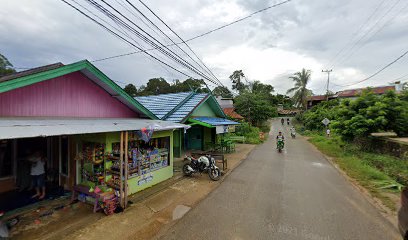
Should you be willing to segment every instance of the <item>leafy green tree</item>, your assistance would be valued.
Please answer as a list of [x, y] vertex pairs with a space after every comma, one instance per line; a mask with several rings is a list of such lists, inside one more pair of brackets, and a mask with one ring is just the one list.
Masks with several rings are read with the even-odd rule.
[[142, 86], [139, 90], [138, 94], [139, 96], [156, 95], [160, 94], [169, 93], [171, 92], [171, 87], [169, 83], [163, 78], [152, 78], [154, 79], [150, 79], [146, 85], [147, 86]]
[[264, 84], [257, 80], [258, 81], [254, 81], [251, 85], [252, 85], [252, 89], [251, 90], [253, 93], [262, 94], [266, 96], [271, 97], [273, 92], [274, 92], [274, 88], [273, 86], [268, 84]]
[[129, 84], [124, 87], [124, 91], [130, 95], [130, 96], [134, 97], [136, 96], [138, 92], [136, 87], [132, 84]]
[[13, 68], [13, 66], [9, 61], [4, 55], [0, 54], [0, 77], [2, 77], [16, 72]]
[[360, 138], [367, 137], [373, 132], [392, 131], [396, 132], [400, 136], [408, 136], [408, 130], [406, 126], [408, 126], [408, 101], [403, 100], [403, 96], [399, 96], [392, 90], [381, 96], [376, 95], [369, 89], [362, 92], [362, 95], [355, 100], [349, 101], [342, 101], [336, 113], [336, 119], [333, 123], [333, 127], [345, 140], [349, 141]]
[[264, 95], [257, 93], [253, 93], [246, 91], [237, 96], [234, 100], [234, 106], [237, 112], [243, 116], [249, 122], [254, 125], [259, 126], [264, 122], [269, 119], [273, 117], [277, 116], [277, 111], [276, 107], [271, 106], [271, 105], [265, 97]]
[[215, 96], [220, 96], [224, 98], [233, 98], [233, 96], [231, 92], [227, 87], [218, 86], [212, 90], [212, 94]]
[[292, 98], [288, 97], [290, 96], [279, 94], [275, 94], [277, 95], [272, 95], [272, 97], [270, 99], [270, 103], [275, 106], [279, 104], [283, 104], [281, 105], [286, 109], [288, 109], [293, 108], [294, 104]]
[[295, 86], [287, 91], [287, 94], [294, 94], [293, 97], [294, 102], [299, 106], [301, 106], [305, 109], [307, 109], [307, 97], [311, 95], [312, 94], [311, 90], [307, 89], [307, 84], [309, 83], [311, 75], [311, 71], [309, 70], [302, 69], [302, 71], [294, 73], [292, 77], [288, 77], [295, 82]]
[[247, 85], [242, 81], [245, 76], [242, 70], [235, 70], [229, 77], [233, 84], [232, 85], [232, 89], [234, 90], [238, 90], [236, 91], [240, 92], [244, 90], [247, 89]]
[[171, 86], [171, 92], [175, 93], [180, 92], [196, 91], [196, 92], [200, 93], [209, 92], [205, 83], [203, 79], [195, 79], [189, 78], [184, 81], [176, 80]]
[[334, 99], [327, 102], [322, 102], [309, 110], [302, 115], [301, 114], [301, 119], [306, 129], [311, 130], [321, 130], [325, 128], [326, 127], [322, 124], [322, 120], [325, 118], [332, 120], [335, 118], [335, 114], [340, 102], [338, 99]]

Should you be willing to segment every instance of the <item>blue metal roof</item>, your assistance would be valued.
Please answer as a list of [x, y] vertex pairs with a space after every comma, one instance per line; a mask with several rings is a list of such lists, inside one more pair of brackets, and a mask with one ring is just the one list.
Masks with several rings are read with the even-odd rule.
[[181, 106], [167, 118], [165, 120], [177, 122], [180, 122], [196, 108], [196, 107], [209, 95], [205, 93], [201, 93], [199, 94], [195, 94], [189, 99]]
[[214, 126], [227, 125], [239, 125], [240, 123], [223, 118], [207, 117], [195, 117], [191, 119], [193, 119], [204, 123], [206, 123]]
[[165, 94], [150, 96], [136, 97], [136, 100], [140, 103], [159, 118], [159, 119], [169, 121], [176, 122], [180, 122], [194, 110], [208, 95], [207, 93], [182, 92], [184, 93]]
[[176, 93], [156, 95], [148, 96], [136, 97], [135, 99], [155, 115], [160, 119], [161, 119], [168, 113], [176, 107], [184, 100], [190, 95], [193, 93], [191, 92], [184, 92], [182, 93]]

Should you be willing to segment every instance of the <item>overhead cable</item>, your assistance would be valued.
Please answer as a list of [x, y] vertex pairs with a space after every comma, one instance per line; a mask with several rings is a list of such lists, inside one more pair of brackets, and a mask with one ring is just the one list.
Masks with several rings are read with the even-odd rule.
[[[182, 43], [187, 46], [187, 47], [195, 56], [208, 71], [222, 86], [224, 86], [222, 83], [215, 75], [205, 64], [200, 58], [186, 42], [167, 24], [149, 7], [141, 0], [138, 1], [142, 3], [143, 7], [144, 6], [158, 19], [175, 35], [180, 39]], [[159, 29], [162, 33], [166, 35], [174, 44], [181, 49], [176, 43], [163, 32]], [[131, 5], [135, 8], [135, 6], [128, 1], [130, 0], [125, 0]], [[196, 61], [191, 58], [189, 54], [186, 53], [190, 58], [191, 59], [199, 65]]]
[[[236, 20], [227, 24], [221, 26], [206, 32], [186, 40], [183, 42], [189, 42], [198, 38], [200, 38], [207, 35], [222, 29], [230, 26], [236, 23], [240, 22], [260, 13], [287, 3], [293, 0], [287, 0], [282, 2], [281, 2], [267, 7], [254, 12], [242, 18]], [[147, 49], [144, 49], [139, 51], [135, 51], [123, 54], [108, 57], [97, 59], [90, 62], [93, 62], [103, 61], [107, 60], [120, 57], [127, 56], [148, 51], [156, 50], [156, 48], [151, 48]], [[176, 43], [177, 45], [182, 44], [184, 43], [182, 42], [178, 42], [180, 43]], [[172, 46], [175, 44], [170, 44], [166, 46]]]
[[202, 72], [193, 66], [184, 59], [175, 53], [155, 38], [148, 33], [127, 17], [111, 5], [105, 1], [101, 0], [104, 3], [115, 12], [132, 24], [136, 29], [131, 26], [123, 20], [95, 1], [93, 0], [87, 0], [88, 2], [104, 14], [115, 22], [118, 23], [134, 34], [139, 38], [150, 45], [158, 49], [162, 54], [178, 63], [207, 80], [215, 82], [212, 80]]
[[352, 86], [366, 81], [372, 78], [380, 73], [395, 63], [408, 54], [408, 51], [405, 52], [397, 58], [379, 70], [377, 71], [373, 74], [366, 78], [354, 83], [344, 85], [340, 85], [338, 86], [347, 87]]

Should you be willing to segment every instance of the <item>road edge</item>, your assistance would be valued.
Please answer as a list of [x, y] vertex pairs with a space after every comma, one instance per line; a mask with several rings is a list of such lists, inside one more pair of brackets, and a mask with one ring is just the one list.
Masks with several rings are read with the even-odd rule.
[[194, 208], [204, 200], [217, 189], [220, 187], [220, 186], [231, 173], [240, 166], [243, 162], [247, 160], [251, 153], [261, 145], [263, 145], [266, 141], [263, 143], [255, 146], [243, 159], [239, 160], [235, 166], [226, 172], [224, 174], [222, 178], [218, 181], [216, 186], [204, 197], [196, 202], [192, 205], [190, 210], [182, 217], [176, 220], [174, 220], [169, 223], [165, 225], [165, 227], [160, 230], [156, 235], [151, 238], [155, 240], [158, 239], [168, 232], [168, 230], [176, 224], [182, 219], [189, 214], [190, 214], [191, 210]]
[[313, 148], [315, 150], [321, 154], [337, 171], [342, 177], [346, 179], [346, 181], [350, 183], [375, 209], [377, 209], [381, 216], [385, 218], [390, 225], [398, 231], [398, 226], [397, 215], [389, 208], [382, 203], [381, 200], [371, 195], [369, 191], [358, 183], [357, 181], [348, 175], [345, 171], [341, 169], [335, 161], [333, 157], [328, 156], [319, 150], [314, 144], [308, 141], [308, 137], [302, 136]]

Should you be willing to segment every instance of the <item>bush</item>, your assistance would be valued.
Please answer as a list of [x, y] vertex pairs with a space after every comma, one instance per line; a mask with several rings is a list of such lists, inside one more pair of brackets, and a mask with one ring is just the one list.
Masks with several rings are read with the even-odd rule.
[[[314, 134], [310, 140], [314, 144], [324, 153], [330, 156], [338, 158], [347, 159], [346, 161], [348, 165], [354, 164], [359, 166], [364, 165], [374, 168], [377, 171], [370, 171], [371, 178], [375, 178], [373, 172], [381, 172], [382, 175], [385, 175], [389, 178], [403, 185], [408, 186], [408, 162], [385, 154], [375, 154], [362, 151], [358, 145], [346, 143], [338, 136], [334, 135], [330, 138], [327, 138], [321, 135]], [[360, 163], [352, 163], [357, 161]], [[351, 172], [354, 169], [350, 169]]]
[[269, 133], [271, 128], [271, 124], [268, 122], [266, 122], [260, 126], [259, 127], [260, 131], [265, 133], [267, 136], [267, 133]]
[[251, 126], [247, 123], [241, 123], [240, 125], [236, 127], [236, 130], [235, 135], [240, 136], [244, 136], [245, 138], [246, 143], [257, 144], [261, 143], [262, 142], [259, 138], [259, 132], [261, 132], [261, 130], [259, 128]]

